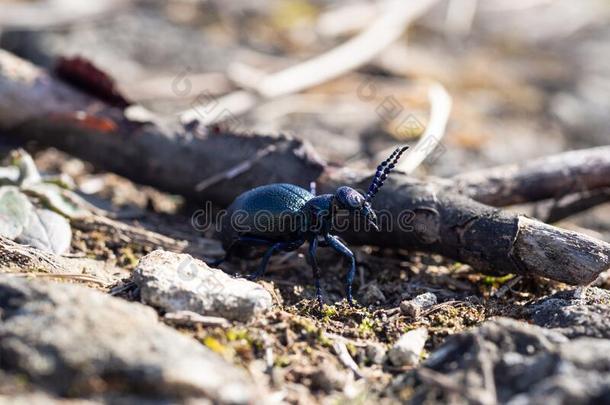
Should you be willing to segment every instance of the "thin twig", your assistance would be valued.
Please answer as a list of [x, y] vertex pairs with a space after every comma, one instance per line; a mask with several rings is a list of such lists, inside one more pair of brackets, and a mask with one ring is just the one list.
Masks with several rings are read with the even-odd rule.
[[353, 359], [349, 353], [346, 346], [343, 342], [339, 341], [335, 341], [333, 344], [333, 348], [338, 357], [342, 364], [353, 372], [356, 378], [361, 378], [363, 377], [360, 371], [358, 366]]
[[275, 145], [270, 145], [265, 148], [261, 149], [251, 158], [227, 170], [209, 177], [197, 184], [195, 188], [197, 192], [201, 192], [213, 185], [214, 185], [224, 180], [229, 180], [249, 170], [255, 162], [263, 158], [273, 152], [277, 149]]
[[519, 282], [523, 279], [523, 276], [519, 275], [518, 275], [509, 280], [500, 288], [494, 293], [493, 292], [492, 297], [496, 298], [500, 298], [504, 296], [507, 292]]
[[109, 294], [115, 296], [129, 290], [134, 289], [137, 287], [136, 283], [132, 281], [130, 281], [114, 287], [109, 291]]
[[177, 311], [175, 312], [170, 312], [165, 314], [163, 318], [166, 321], [176, 325], [197, 325], [219, 327], [226, 327], [230, 326], [230, 322], [225, 318], [213, 316], [204, 316], [191, 311]]
[[404, 158], [397, 164], [397, 169], [407, 173], [411, 173], [437, 148], [445, 134], [445, 130], [449, 119], [452, 105], [452, 101], [451, 97], [444, 87], [439, 83], [435, 83], [430, 88], [428, 97], [431, 105], [429, 122], [423, 134], [416, 145], [408, 150]]
[[49, 278], [70, 279], [95, 283], [104, 287], [108, 286], [108, 282], [94, 276], [84, 274], [54, 273], [26, 272], [28, 273], [3, 273], [15, 277], [31, 277], [29, 276], [44, 278]]
[[[406, 2], [402, 0], [391, 0], [384, 4], [385, 11], [368, 29], [337, 47], [327, 52], [295, 66], [262, 77], [250, 91], [238, 91], [213, 102], [215, 111], [228, 111], [232, 116], [240, 115], [256, 105], [260, 97], [271, 98], [292, 94], [326, 82], [353, 70], [367, 63], [387, 47], [397, 40], [411, 23], [422, 15], [439, 0], [422, 0], [415, 2]], [[179, 114], [182, 122], [187, 122], [197, 119], [204, 123], [209, 124], [223, 118], [221, 114], [201, 114], [210, 108], [210, 101], [203, 105], [196, 106]]]
[[[554, 223], [573, 215], [587, 210], [596, 206], [610, 201], [610, 187], [604, 189], [588, 191], [567, 195], [561, 199], [555, 200], [544, 217], [540, 218], [545, 222], [550, 223]], [[536, 211], [542, 211], [539, 207]]]
[[86, 217], [73, 220], [72, 225], [76, 228], [83, 230], [103, 230], [111, 234], [117, 235], [127, 243], [134, 243], [153, 248], [162, 248], [169, 251], [180, 252], [184, 251], [188, 246], [187, 242], [174, 239], [167, 236], [122, 222], [101, 216], [97, 215], [93, 215]]
[[268, 76], [254, 89], [264, 97], [271, 98], [298, 92], [338, 77], [367, 63], [388, 46], [399, 39], [410, 23], [425, 13], [437, 0], [422, 0], [415, 2], [406, 2], [402, 0], [395, 0], [385, 3], [385, 12], [367, 29], [355, 37], [328, 52], [318, 56], [303, 63]]
[[322, 12], [318, 18], [316, 25], [316, 32], [325, 37], [334, 38], [358, 32], [366, 28], [374, 19], [379, 14], [381, 5], [377, 2], [362, 1], [356, 2], [351, 1], [347, 3], [341, 3], [337, 7], [333, 7]]

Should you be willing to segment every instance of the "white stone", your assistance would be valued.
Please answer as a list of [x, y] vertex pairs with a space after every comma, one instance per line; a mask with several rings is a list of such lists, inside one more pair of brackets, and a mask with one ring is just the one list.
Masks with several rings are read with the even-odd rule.
[[397, 367], [418, 365], [421, 354], [428, 336], [428, 332], [426, 328], [419, 328], [410, 331], [401, 336], [392, 347], [388, 353], [389, 358], [392, 364]]
[[147, 255], [141, 259], [134, 273], [134, 280], [141, 290], [141, 298], [142, 302], [169, 312], [181, 311], [185, 310], [208, 316], [219, 316], [230, 320], [247, 321], [272, 307], [272, 298], [268, 291], [258, 284], [242, 278], [234, 278], [218, 269], [211, 268], [205, 263], [186, 254], [180, 254], [157, 250]]

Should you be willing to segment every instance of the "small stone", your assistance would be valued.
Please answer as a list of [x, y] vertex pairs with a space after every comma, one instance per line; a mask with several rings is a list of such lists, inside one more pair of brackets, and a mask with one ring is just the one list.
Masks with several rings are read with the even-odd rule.
[[366, 355], [368, 360], [375, 364], [383, 364], [386, 356], [387, 351], [383, 345], [373, 343], [369, 343], [366, 348]]
[[372, 282], [374, 283], [370, 283], [363, 287], [362, 298], [362, 303], [365, 305], [372, 305], [377, 304], [386, 300], [386, 297], [376, 283]]
[[426, 328], [419, 328], [410, 331], [400, 337], [390, 350], [388, 356], [392, 364], [397, 367], [418, 365], [421, 354], [428, 336], [428, 332]]
[[272, 307], [272, 298], [268, 291], [258, 284], [242, 278], [234, 278], [220, 270], [211, 268], [205, 263], [186, 254], [180, 254], [157, 250], [142, 258], [134, 272], [134, 280], [141, 290], [141, 302], [160, 308], [168, 312], [185, 311], [190, 311], [207, 316], [217, 316], [232, 320], [245, 322]]
[[411, 300], [406, 300], [408, 301], [402, 301], [400, 305], [400, 310], [402, 314], [410, 317], [414, 319], [417, 319], [421, 317], [422, 311], [423, 310], [421, 306]]
[[411, 300], [402, 301], [400, 305], [400, 309], [402, 314], [409, 316], [415, 319], [419, 318], [424, 310], [432, 306], [437, 304], [437, 299], [436, 295], [430, 292], [426, 292], [417, 296]]

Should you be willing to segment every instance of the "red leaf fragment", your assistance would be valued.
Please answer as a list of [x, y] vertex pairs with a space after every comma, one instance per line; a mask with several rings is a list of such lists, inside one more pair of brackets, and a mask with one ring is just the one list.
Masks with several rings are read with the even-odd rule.
[[56, 121], [67, 121], [86, 129], [106, 133], [116, 132], [118, 129], [118, 125], [112, 120], [108, 118], [95, 116], [81, 111], [73, 113], [57, 114], [50, 115], [50, 119]]
[[55, 68], [56, 74], [63, 80], [113, 106], [124, 108], [132, 104], [118, 91], [114, 79], [98, 68], [89, 60], [79, 56], [74, 57], [60, 57]]

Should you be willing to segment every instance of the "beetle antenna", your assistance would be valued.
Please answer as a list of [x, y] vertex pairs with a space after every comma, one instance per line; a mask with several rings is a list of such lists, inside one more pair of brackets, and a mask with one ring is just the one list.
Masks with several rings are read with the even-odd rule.
[[402, 147], [397, 147], [393, 152], [388, 159], [384, 160], [377, 168], [377, 169], [365, 198], [366, 201], [370, 201], [376, 194], [383, 185], [388, 176], [393, 169], [403, 153], [410, 147], [408, 146], [404, 146]]

